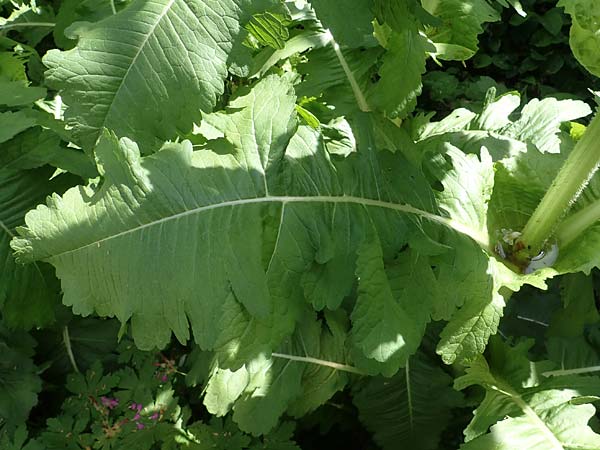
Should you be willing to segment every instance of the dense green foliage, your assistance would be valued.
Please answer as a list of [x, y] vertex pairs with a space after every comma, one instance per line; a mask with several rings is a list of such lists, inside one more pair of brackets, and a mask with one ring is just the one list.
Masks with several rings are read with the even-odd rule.
[[513, 450], [600, 449], [600, 422], [594, 404], [600, 397], [600, 317], [599, 312], [600, 220], [600, 118], [592, 118], [600, 73], [600, 8], [594, 0], [296, 0], [100, 0], [0, 1], [0, 349], [0, 449], [314, 449], [319, 448]]

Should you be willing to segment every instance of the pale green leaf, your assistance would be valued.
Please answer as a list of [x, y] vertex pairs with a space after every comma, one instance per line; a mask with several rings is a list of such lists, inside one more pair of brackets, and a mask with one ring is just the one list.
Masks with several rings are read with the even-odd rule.
[[560, 153], [560, 144], [559, 133], [561, 123], [578, 119], [586, 116], [591, 113], [591, 109], [585, 102], [573, 100], [557, 100], [553, 98], [548, 98], [542, 100], [532, 99], [523, 109], [519, 120], [510, 125], [504, 132], [507, 136], [526, 142], [529, 142], [536, 146], [539, 151], [543, 153]]
[[564, 7], [566, 12], [571, 15], [572, 23], [570, 33], [570, 43], [572, 51], [579, 62], [590, 72], [596, 76], [600, 76], [600, 37], [598, 31], [600, 28], [600, 7], [598, 3], [593, 0], [560, 0], [557, 5]]
[[[119, 136], [126, 136], [137, 141], [145, 153], [155, 150], [164, 141], [191, 130], [197, 110], [211, 111], [223, 90], [223, 83], [232, 53], [243, 55], [241, 49], [243, 36], [241, 24], [268, 2], [245, 0], [157, 0], [153, 1], [137, 0], [124, 10], [95, 24], [80, 23], [79, 28], [70, 30], [80, 38], [75, 49], [64, 52], [52, 49], [43, 60], [50, 69], [46, 75], [48, 85], [62, 91], [63, 98], [68, 107], [66, 121], [74, 127], [74, 135], [86, 150], [91, 150], [103, 127], [110, 128]], [[104, 43], [100, 49], [97, 44], [99, 39]]]
[[[394, 373], [417, 348], [429, 318], [450, 320], [439, 351], [447, 362], [468, 360], [484, 350], [488, 337], [495, 332], [504, 302], [497, 292], [504, 286], [516, 291], [525, 282], [541, 284], [539, 279], [504, 273], [489, 256], [489, 238], [485, 229], [485, 209], [491, 187], [493, 169], [488, 156], [465, 155], [448, 147], [443, 164], [427, 175], [442, 184], [445, 190], [432, 189], [425, 175], [398, 151], [378, 150], [374, 119], [368, 114], [356, 115], [352, 121], [357, 150], [344, 157], [328, 154], [323, 134], [294, 120], [295, 99], [287, 79], [271, 75], [249, 90], [241, 89], [224, 112], [203, 115], [201, 130], [209, 135], [204, 146], [195, 152], [189, 142], [167, 144], [155, 154], [142, 158], [135, 143], [105, 132], [94, 150], [101, 180], [54, 196], [30, 213], [13, 246], [20, 261], [45, 260], [55, 265], [64, 293], [64, 303], [82, 315], [116, 316], [122, 323], [131, 320], [133, 337], [140, 348], [164, 347], [173, 333], [181, 342], [190, 338], [190, 329], [202, 350], [216, 350], [220, 369], [240, 370], [246, 362], [278, 349], [300, 324], [304, 306], [310, 304], [316, 309], [338, 309], [343, 302], [352, 310], [352, 355], [357, 366], [368, 372]], [[428, 285], [426, 299], [414, 302], [424, 291], [409, 288], [414, 278]]]
[[[482, 449], [496, 448], [501, 449], [528, 448], [541, 450], [571, 448], [596, 449], [600, 442], [600, 436], [587, 426], [588, 419], [594, 414], [594, 407], [586, 403], [585, 398], [599, 390], [600, 380], [594, 377], [560, 377], [553, 379], [545, 379], [540, 376], [543, 366], [548, 367], [547, 363], [531, 363], [526, 354], [532, 343], [522, 343], [512, 348], [498, 339], [492, 341], [489, 365], [481, 356], [467, 369], [466, 374], [455, 381], [455, 387], [459, 390], [476, 383], [486, 388], [486, 397], [474, 413], [474, 418], [465, 432], [466, 442], [460, 449]], [[578, 396], [582, 401], [576, 403]]]
[[[327, 322], [328, 328], [322, 330], [320, 322], [315, 320], [311, 314], [305, 314], [294, 335], [270, 359], [262, 355], [248, 362], [235, 372], [219, 369], [211, 376], [204, 401], [207, 408], [211, 413], [221, 416], [233, 409], [233, 418], [242, 430], [256, 435], [267, 433], [276, 426], [281, 415], [288, 409], [291, 415], [302, 416], [317, 408], [345, 386], [347, 377], [334, 368], [318, 365], [319, 360], [344, 363], [344, 341], [346, 329], [335, 329], [340, 326], [332, 315]], [[312, 363], [297, 361], [295, 357], [303, 357], [314, 358]]]

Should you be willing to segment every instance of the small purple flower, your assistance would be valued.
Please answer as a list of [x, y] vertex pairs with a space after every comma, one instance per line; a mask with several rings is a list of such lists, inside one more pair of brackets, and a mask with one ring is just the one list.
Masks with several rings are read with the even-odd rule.
[[143, 406], [141, 403], [137, 403], [133, 402], [130, 406], [129, 409], [140, 412], [142, 410]]
[[159, 412], [157, 412], [153, 413], [150, 417], [150, 419], [155, 421], [158, 420], [159, 416]]
[[168, 376], [165, 374], [163, 374], [161, 378], [162, 383], [163, 382], [167, 382], [168, 380]]
[[106, 407], [109, 409], [113, 409], [117, 407], [119, 404], [119, 400], [115, 398], [113, 398], [102, 396], [101, 399], [101, 403]]
[[142, 423], [138, 422], [136, 422], [137, 429], [140, 430], [144, 429], [145, 427], [146, 426]]
[[133, 420], [139, 420], [141, 417], [140, 413], [138, 411], [133, 418]]

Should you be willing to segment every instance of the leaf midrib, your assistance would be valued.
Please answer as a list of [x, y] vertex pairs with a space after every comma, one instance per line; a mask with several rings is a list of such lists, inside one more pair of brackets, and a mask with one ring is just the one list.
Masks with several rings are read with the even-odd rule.
[[563, 445], [554, 433], [538, 415], [533, 409], [511, 385], [507, 383], [498, 381], [498, 387], [490, 386], [499, 392], [509, 397], [513, 403], [515, 403], [540, 431], [553, 445], [552, 450], [564, 450]]
[[469, 237], [479, 244], [481, 248], [487, 250], [489, 246], [488, 237], [480, 232], [450, 218], [437, 215], [414, 207], [408, 204], [401, 204], [359, 197], [342, 195], [344, 196], [269, 196], [234, 200], [202, 206], [165, 217], [118, 233], [89, 243], [77, 248], [46, 257], [46, 261], [96, 245], [157, 225], [191, 215], [221, 208], [257, 204], [280, 203], [284, 205], [291, 203], [321, 203], [344, 204], [355, 204], [370, 207], [377, 207], [415, 215], [448, 227]]

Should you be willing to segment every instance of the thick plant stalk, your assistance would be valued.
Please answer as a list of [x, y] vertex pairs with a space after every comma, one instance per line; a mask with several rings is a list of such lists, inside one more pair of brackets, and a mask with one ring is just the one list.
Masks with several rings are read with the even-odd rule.
[[524, 246], [529, 256], [534, 257], [541, 251], [546, 241], [555, 230], [559, 221], [568, 211], [587, 184], [600, 163], [600, 118], [597, 114], [592, 120], [582, 138], [577, 144], [557, 175], [552, 184], [524, 228], [519, 243]]

